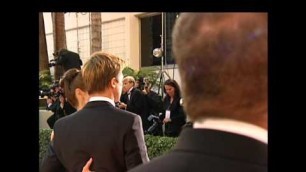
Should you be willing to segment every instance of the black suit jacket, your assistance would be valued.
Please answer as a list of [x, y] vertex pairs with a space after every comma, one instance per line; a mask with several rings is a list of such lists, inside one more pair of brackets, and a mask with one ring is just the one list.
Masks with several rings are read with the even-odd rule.
[[165, 126], [165, 135], [171, 137], [175, 137], [179, 136], [179, 134], [183, 126], [186, 122], [186, 116], [182, 106], [180, 104], [180, 97], [176, 97], [170, 105], [170, 97], [167, 96], [164, 100], [163, 103], [163, 109], [164, 107], [163, 113], [161, 117], [161, 121], [162, 120], [165, 118], [165, 114], [166, 110], [170, 110], [170, 116], [171, 122], [166, 123]]
[[[130, 93], [130, 100], [128, 101], [127, 102], [128, 98], [126, 98], [127, 107], [126, 111], [127, 110], [131, 112], [135, 113], [141, 116], [146, 115], [146, 109], [147, 107], [145, 97], [144, 95], [139, 89], [133, 88]], [[126, 97], [128, 97], [128, 95], [126, 92]]]
[[90, 157], [93, 157], [94, 162], [91, 169], [97, 172], [102, 171], [126, 171], [140, 164], [148, 161], [148, 158], [142, 130], [141, 118], [135, 114], [121, 110], [115, 107], [108, 102], [104, 101], [94, 101], [86, 104], [86, 106], [81, 110], [75, 113], [65, 117], [57, 121], [54, 127], [54, 147], [55, 153], [59, 160], [68, 171], [82, 171], [83, 167]]
[[153, 159], [148, 163], [131, 170], [131, 172], [138, 172], [142, 171], [149, 172], [193, 172], [267, 172], [267, 145], [261, 142], [248, 137], [243, 136], [231, 133], [214, 130], [204, 129], [200, 129], [184, 128], [182, 131], [177, 143], [171, 152], [163, 156]]
[[130, 98], [128, 102], [128, 93], [125, 93], [123, 100], [124, 100], [127, 102], [123, 102], [127, 104], [127, 108], [126, 109], [127, 111], [135, 113], [141, 116], [143, 127], [144, 132], [149, 126], [148, 120], [147, 119], [149, 115], [147, 103], [145, 96], [139, 89], [135, 88], [133, 88], [130, 93]]
[[65, 168], [59, 160], [55, 153], [53, 146], [53, 144], [52, 140], [48, 146], [48, 147], [46, 155], [43, 159], [42, 164], [40, 168], [40, 172], [66, 172], [66, 170]]

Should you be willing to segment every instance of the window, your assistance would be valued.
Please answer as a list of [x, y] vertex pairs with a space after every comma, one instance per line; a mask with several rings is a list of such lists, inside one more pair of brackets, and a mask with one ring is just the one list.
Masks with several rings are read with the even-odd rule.
[[153, 16], [145, 17], [140, 19], [141, 21], [141, 67], [155, 66], [159, 66], [161, 63], [161, 58], [158, 58], [154, 57], [152, 53], [155, 48], [161, 48], [162, 22], [163, 20], [164, 26], [164, 36], [163, 34], [164, 40], [163, 44], [164, 52], [164, 63], [165, 65], [170, 64], [174, 64], [174, 57], [173, 59], [171, 44], [172, 46], [172, 35], [171, 37], [173, 27], [176, 17], [178, 13], [164, 13], [164, 16], [163, 14], [164, 19], [162, 20], [162, 15], [160, 14]]
[[67, 31], [66, 29], [66, 33], [67, 49], [69, 50], [79, 54], [81, 59], [82, 59], [83, 63], [88, 60], [90, 56], [89, 45], [90, 47], [89, 32], [89, 27], [88, 26], [82, 27], [72, 29]]
[[118, 19], [120, 20], [116, 20], [109, 22], [102, 23], [102, 48], [104, 51], [108, 51], [115, 55], [119, 56], [121, 58], [126, 60], [125, 41], [125, 19]]
[[165, 57], [166, 61], [165, 64], [173, 64], [175, 63], [172, 51], [172, 32], [175, 21], [177, 17], [178, 13], [166, 13], [164, 21], [165, 23], [165, 39], [166, 41], [164, 45], [165, 53]]

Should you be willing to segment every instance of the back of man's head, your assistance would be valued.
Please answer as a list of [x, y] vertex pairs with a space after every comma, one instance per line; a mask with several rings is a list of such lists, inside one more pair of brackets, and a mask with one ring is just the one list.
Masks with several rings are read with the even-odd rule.
[[174, 55], [178, 64], [181, 77], [184, 82], [182, 82], [182, 91], [187, 113], [193, 121], [206, 117], [223, 117], [241, 120], [257, 124], [267, 123], [267, 53], [268, 49], [267, 34], [267, 13], [186, 13], [180, 15], [175, 25], [173, 33], [173, 47]]
[[121, 71], [123, 66], [122, 66], [124, 62], [118, 57], [114, 56], [114, 55], [103, 52], [96, 52], [92, 54], [90, 59], [85, 63], [82, 69], [82, 75], [85, 86], [89, 94], [106, 91], [105, 90], [110, 86], [110, 81], [115, 77], [117, 77], [120, 72]]

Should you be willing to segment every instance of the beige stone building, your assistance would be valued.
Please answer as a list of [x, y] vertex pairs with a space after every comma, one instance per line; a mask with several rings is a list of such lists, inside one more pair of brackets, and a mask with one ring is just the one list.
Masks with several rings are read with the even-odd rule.
[[[102, 50], [111, 52], [125, 60], [128, 66], [136, 70], [143, 68], [153, 68], [159, 70], [161, 65], [161, 58], [154, 57], [152, 52], [154, 48], [160, 48], [163, 39], [164, 55], [164, 70], [180, 84], [180, 79], [177, 67], [174, 62], [171, 50], [171, 35], [172, 27], [179, 13], [161, 13], [133, 12], [128, 13], [124, 12], [117, 13], [111, 12], [113, 13], [101, 13], [102, 24], [101, 28], [102, 36]], [[67, 49], [79, 53], [83, 63], [90, 57], [90, 12], [65, 12], [65, 24]], [[53, 59], [53, 39], [51, 13], [43, 13], [44, 17], [48, 54], [49, 60]]]

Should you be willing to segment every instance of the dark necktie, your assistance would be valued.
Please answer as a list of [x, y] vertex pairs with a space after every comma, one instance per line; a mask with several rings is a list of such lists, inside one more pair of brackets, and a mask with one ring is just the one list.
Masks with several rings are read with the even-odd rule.
[[127, 95], [127, 104], [129, 104], [130, 100], [131, 92], [128, 92]]

